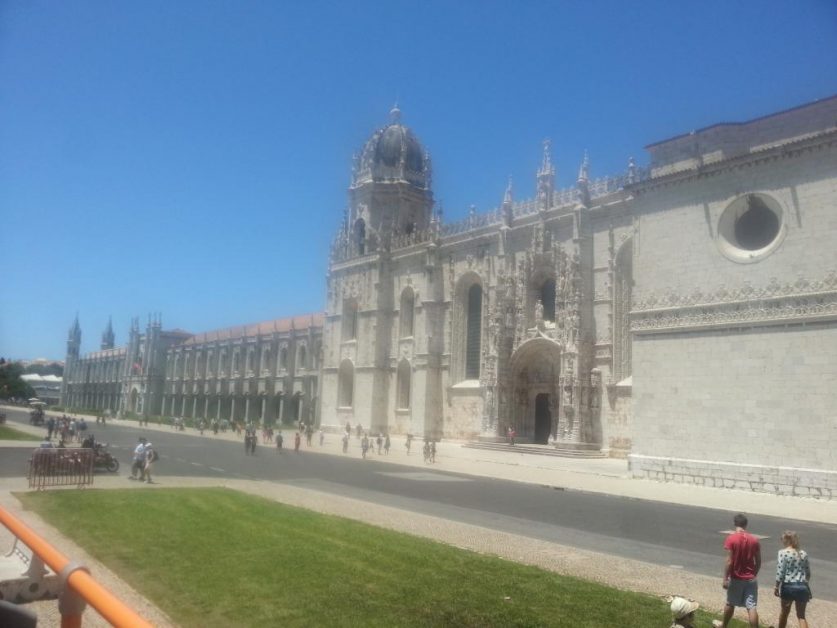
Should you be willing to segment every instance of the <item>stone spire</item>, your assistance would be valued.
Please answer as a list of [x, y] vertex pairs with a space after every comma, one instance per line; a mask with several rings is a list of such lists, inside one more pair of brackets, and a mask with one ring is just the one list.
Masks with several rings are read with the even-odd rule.
[[589, 181], [589, 159], [587, 150], [584, 151], [582, 162], [579, 169], [578, 180], [579, 183], [583, 181], [585, 183]]
[[502, 206], [502, 211], [505, 224], [510, 226], [513, 219], [513, 198], [512, 177], [509, 175], [507, 187], [505, 191]]
[[76, 313], [74, 321], [69, 331], [68, 342], [75, 342], [80, 344], [81, 338], [81, 330], [79, 322], [78, 313]]
[[401, 118], [401, 111], [398, 105], [397, 100], [390, 111], [390, 120], [391, 124], [400, 124]]
[[537, 174], [537, 190], [538, 206], [539, 210], [544, 211], [548, 210], [552, 205], [554, 188], [555, 170], [551, 160], [551, 141], [547, 138], [543, 143], [543, 155], [541, 167]]
[[589, 159], [587, 151], [585, 149], [579, 172], [577, 182], [577, 187], [579, 194], [580, 203], [585, 206], [589, 206], [590, 197], [589, 192]]
[[108, 325], [102, 335], [101, 345], [100, 346], [102, 350], [111, 349], [114, 347], [115, 337], [112, 326], [112, 319], [113, 318], [109, 317]]

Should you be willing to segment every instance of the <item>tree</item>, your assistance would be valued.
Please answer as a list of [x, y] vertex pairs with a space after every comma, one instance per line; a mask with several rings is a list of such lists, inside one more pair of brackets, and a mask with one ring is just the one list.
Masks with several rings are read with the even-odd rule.
[[16, 398], [27, 399], [35, 396], [35, 392], [30, 385], [20, 378], [24, 369], [20, 363], [10, 362], [0, 358], [0, 399], [5, 399]]
[[32, 363], [25, 367], [23, 372], [26, 374], [37, 374], [42, 376], [47, 375], [63, 376], [63, 366], [59, 363], [53, 362], [48, 364], [38, 363]]

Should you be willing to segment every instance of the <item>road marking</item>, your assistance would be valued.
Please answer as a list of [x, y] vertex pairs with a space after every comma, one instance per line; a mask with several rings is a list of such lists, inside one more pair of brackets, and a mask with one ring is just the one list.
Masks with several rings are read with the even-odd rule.
[[215, 467], [210, 466], [209, 469], [213, 470], [220, 473], [225, 473], [225, 471], [223, 469]]
[[471, 482], [474, 481], [470, 478], [457, 477], [427, 472], [378, 472], [379, 474], [398, 478], [416, 481], [435, 482]]
[[[720, 533], [718, 534], [727, 535], [734, 534], [736, 530], [723, 530], [718, 532]], [[750, 533], [758, 539], [761, 540], [772, 538], [770, 537], [771, 536], [754, 534]]]
[[193, 461], [189, 463], [194, 466], [204, 466], [200, 463], [198, 463]]

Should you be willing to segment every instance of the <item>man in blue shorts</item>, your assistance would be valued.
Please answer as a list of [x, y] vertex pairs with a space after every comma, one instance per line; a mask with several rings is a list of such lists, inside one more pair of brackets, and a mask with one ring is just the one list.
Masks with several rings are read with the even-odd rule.
[[724, 573], [723, 588], [727, 590], [727, 598], [722, 621], [713, 620], [713, 628], [726, 628], [734, 613], [735, 607], [743, 607], [747, 609], [749, 623], [752, 628], [758, 628], [758, 619], [757, 604], [758, 590], [757, 575], [761, 566], [760, 544], [758, 538], [746, 531], [748, 521], [746, 515], [738, 514], [734, 517], [735, 531], [726, 538], [723, 546], [727, 553]]

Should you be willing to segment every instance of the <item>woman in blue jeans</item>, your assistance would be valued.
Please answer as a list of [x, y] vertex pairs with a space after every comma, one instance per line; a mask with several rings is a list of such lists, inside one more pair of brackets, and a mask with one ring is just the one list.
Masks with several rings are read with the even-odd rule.
[[805, 615], [806, 606], [811, 597], [809, 584], [811, 577], [811, 571], [807, 553], [799, 548], [799, 539], [797, 533], [790, 531], [785, 531], [782, 535], [783, 550], [778, 551], [776, 583], [774, 591], [774, 595], [781, 598], [781, 608], [779, 624], [779, 628], [785, 628], [792, 605], [796, 604], [796, 613], [800, 628], [809, 628]]

